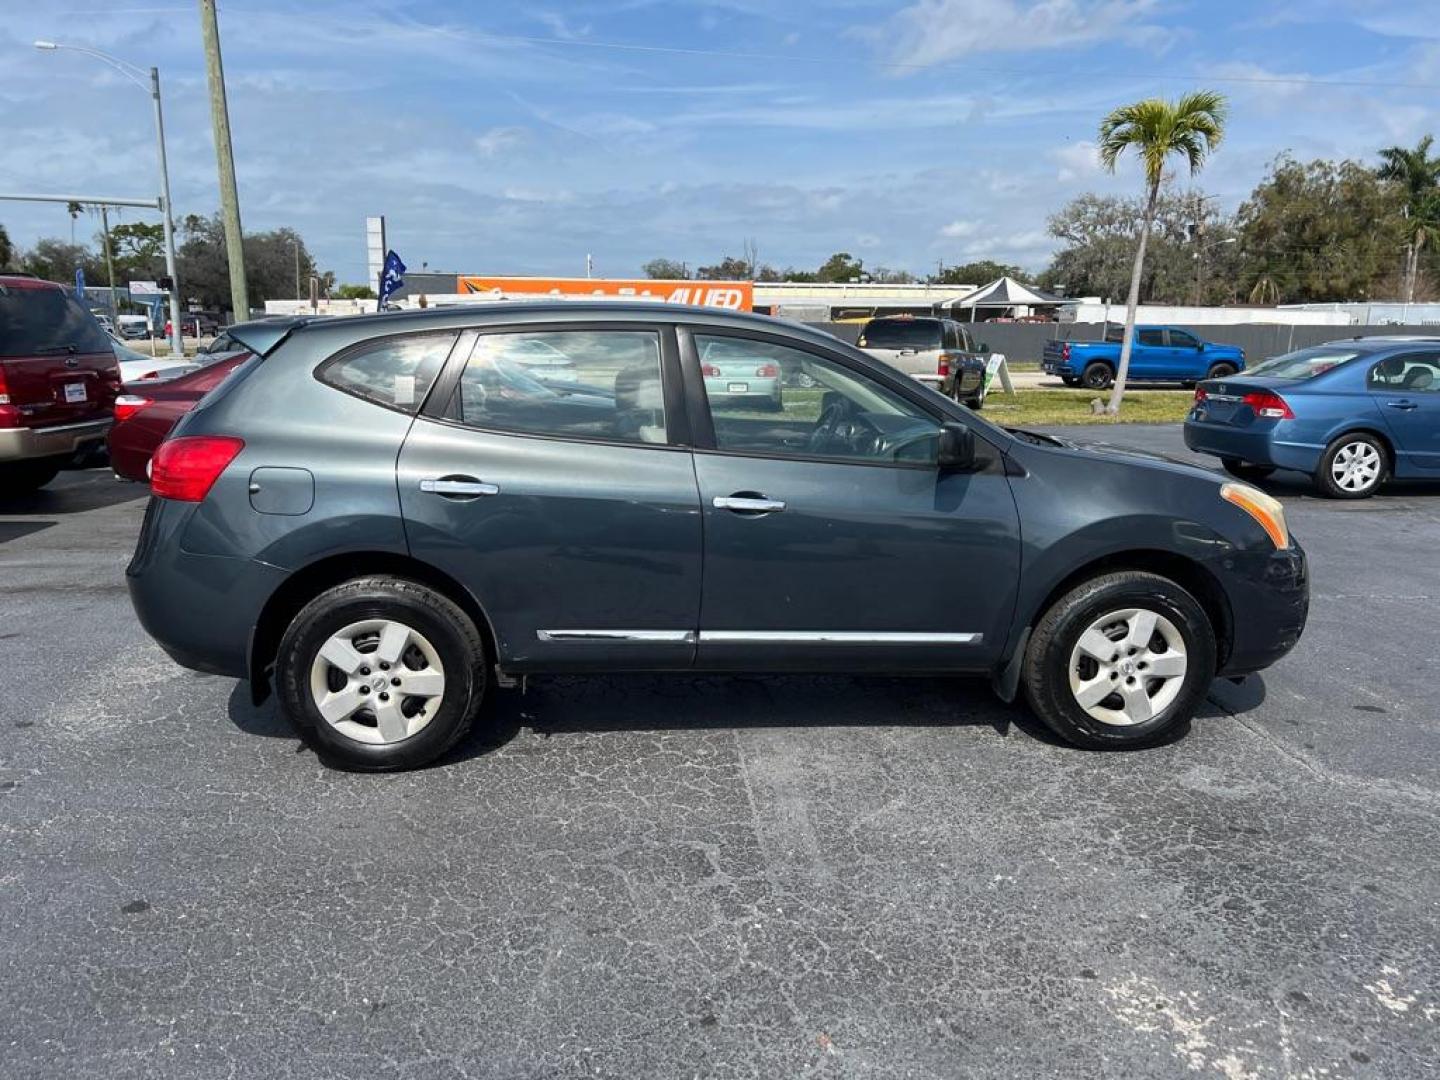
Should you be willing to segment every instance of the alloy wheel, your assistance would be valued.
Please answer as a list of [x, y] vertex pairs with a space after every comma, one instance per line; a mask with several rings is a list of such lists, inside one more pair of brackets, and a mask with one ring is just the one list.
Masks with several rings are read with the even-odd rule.
[[428, 724], [442, 703], [446, 677], [437, 651], [428, 639], [412, 627], [391, 619], [370, 619], [350, 624], [329, 636], [311, 664], [310, 689], [313, 701], [323, 720], [341, 734], [364, 744], [391, 744], [413, 736]]
[[1130, 726], [1150, 721], [1177, 699], [1189, 668], [1185, 643], [1176, 625], [1163, 615], [1143, 608], [1127, 608], [1110, 612], [1094, 620], [1080, 637], [1071, 653], [1068, 670], [1070, 689], [1077, 703], [1091, 718], [1111, 726]]
[[1366, 490], [1378, 482], [1383, 464], [1379, 450], [1368, 442], [1357, 441], [1342, 446], [1333, 458], [1330, 468], [1332, 478], [1337, 486], [1348, 492], [1360, 492]]

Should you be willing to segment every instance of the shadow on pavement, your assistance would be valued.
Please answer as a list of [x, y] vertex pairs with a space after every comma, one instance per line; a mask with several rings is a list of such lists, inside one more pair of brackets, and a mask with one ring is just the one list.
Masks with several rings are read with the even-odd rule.
[[147, 498], [150, 490], [144, 485], [115, 479], [108, 469], [89, 469], [63, 472], [47, 485], [35, 491], [12, 496], [0, 496], [0, 516], [37, 514], [46, 516], [75, 514]]

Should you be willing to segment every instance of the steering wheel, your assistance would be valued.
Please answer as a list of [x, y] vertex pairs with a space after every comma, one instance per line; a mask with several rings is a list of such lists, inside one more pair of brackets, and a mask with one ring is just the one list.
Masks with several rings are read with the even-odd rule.
[[842, 454], [846, 456], [872, 456], [879, 447], [882, 433], [872, 424], [854, 414], [854, 403], [841, 398], [824, 407], [808, 440], [809, 452], [819, 454]]

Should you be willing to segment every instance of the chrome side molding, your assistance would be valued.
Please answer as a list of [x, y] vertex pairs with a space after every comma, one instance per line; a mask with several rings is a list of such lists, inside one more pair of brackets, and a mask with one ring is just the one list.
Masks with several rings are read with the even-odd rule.
[[546, 642], [613, 642], [693, 644], [725, 644], [748, 643], [872, 645], [940, 645], [945, 644], [974, 645], [983, 642], [983, 634], [975, 632], [880, 632], [858, 631], [711, 631], [598, 629], [537, 630], [537, 639]]

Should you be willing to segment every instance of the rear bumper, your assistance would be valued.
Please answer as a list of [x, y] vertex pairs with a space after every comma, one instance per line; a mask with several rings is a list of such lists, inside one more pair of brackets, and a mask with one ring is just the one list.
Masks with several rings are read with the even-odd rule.
[[0, 429], [0, 462], [64, 456], [69, 456], [96, 443], [103, 441], [113, 422], [111, 417], [101, 419], [46, 428], [28, 428]]
[[1225, 586], [1233, 612], [1230, 653], [1218, 674], [1223, 676], [1242, 675], [1268, 667], [1290, 652], [1299, 641], [1308, 618], [1309, 600], [1309, 579], [1307, 558], [1299, 544], [1292, 541], [1292, 546], [1282, 551], [1231, 554], [1225, 561], [1230, 564], [1218, 574]]
[[1271, 427], [1259, 429], [1204, 423], [1186, 420], [1183, 433], [1186, 446], [1193, 451], [1223, 458], [1234, 458], [1247, 463], [1312, 473], [1318, 466], [1322, 448], [1286, 441], [1284, 437], [1283, 422]]

